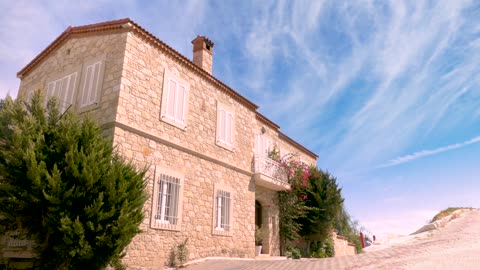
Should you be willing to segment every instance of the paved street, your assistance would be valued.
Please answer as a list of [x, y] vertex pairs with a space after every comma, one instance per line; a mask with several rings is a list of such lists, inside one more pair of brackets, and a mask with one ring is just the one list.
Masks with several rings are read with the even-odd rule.
[[432, 232], [425, 232], [407, 243], [399, 244], [385, 249], [353, 256], [323, 259], [311, 259], [280, 261], [259, 261], [212, 260], [189, 266], [185, 269], [190, 270], [285, 270], [301, 269], [303, 270], [316, 269], [437, 269], [480, 269], [480, 211], [476, 210], [465, 214], [459, 218], [452, 221], [445, 227]]

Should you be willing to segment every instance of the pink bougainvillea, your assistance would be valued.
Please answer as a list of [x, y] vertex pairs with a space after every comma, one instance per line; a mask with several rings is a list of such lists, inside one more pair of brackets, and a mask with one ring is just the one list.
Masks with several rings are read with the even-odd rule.
[[310, 174], [309, 170], [304, 170], [303, 175], [302, 173], [302, 177], [304, 180], [308, 180], [310, 176]]

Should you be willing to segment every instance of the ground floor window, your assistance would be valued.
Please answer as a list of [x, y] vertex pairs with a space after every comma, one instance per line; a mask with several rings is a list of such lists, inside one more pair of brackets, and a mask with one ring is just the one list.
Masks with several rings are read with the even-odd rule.
[[225, 187], [220, 186], [216, 186], [214, 192], [214, 210], [213, 225], [214, 229], [213, 233], [219, 235], [225, 235], [230, 236], [232, 232], [233, 216], [232, 217], [233, 211], [232, 212], [233, 204], [233, 194], [231, 190]]
[[151, 227], [156, 228], [178, 230], [181, 219], [181, 210], [183, 175], [162, 170], [156, 170], [156, 175], [154, 185], [154, 194], [152, 212]]
[[225, 191], [221, 190], [217, 190], [217, 200], [216, 198], [217, 204], [217, 225], [216, 229], [219, 230], [229, 231], [230, 229], [230, 212], [229, 210], [231, 206], [230, 205], [230, 192]]

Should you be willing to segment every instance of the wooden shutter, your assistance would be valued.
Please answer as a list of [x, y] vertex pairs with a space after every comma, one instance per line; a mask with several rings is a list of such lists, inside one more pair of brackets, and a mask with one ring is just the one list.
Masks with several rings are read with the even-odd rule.
[[255, 147], [256, 156], [257, 155], [261, 155], [262, 151], [261, 153], [261, 136], [260, 134], [256, 134]]
[[55, 89], [55, 81], [48, 83], [47, 96], [46, 94], [45, 103], [46, 104], [50, 98], [51, 97], [53, 96], [55, 92], [54, 93]]
[[175, 119], [175, 111], [176, 97], [176, 93], [177, 83], [173, 80], [169, 80], [168, 94], [167, 99], [167, 103], [166, 116], [172, 119]]
[[226, 127], [226, 113], [224, 109], [220, 108], [219, 121], [219, 127], [218, 125], [219, 133], [219, 141], [224, 143], [226, 142], [225, 137], [226, 139], [225, 125]]
[[226, 115], [226, 123], [225, 128], [226, 138], [225, 140], [227, 144], [232, 145], [233, 143], [233, 114], [229, 112], [227, 112]]
[[177, 122], [184, 123], [184, 119], [185, 113], [184, 108], [185, 110], [185, 105], [186, 99], [185, 101], [186, 94], [186, 90], [185, 86], [182, 85], [177, 83], [177, 91], [176, 110], [175, 119]]
[[264, 136], [260, 134], [257, 134], [256, 150], [256, 154], [262, 156], [267, 156], [270, 150], [270, 147], [271, 141]]
[[270, 152], [272, 150], [270, 149], [271, 145], [271, 141], [269, 139], [265, 138], [265, 154], [267, 157]]
[[50, 97], [55, 96], [57, 100], [60, 113], [63, 113], [73, 102], [74, 97], [75, 93], [75, 87], [77, 75], [77, 72], [74, 73], [52, 82], [48, 83], [48, 90], [47, 88], [46, 103]]
[[69, 76], [69, 83], [67, 89], [66, 87], [66, 92], [64, 96], [65, 96], [64, 100], [67, 108], [72, 104], [74, 103], [75, 89], [76, 82], [77, 78], [77, 71]]
[[81, 101], [80, 106], [83, 107], [91, 105], [97, 103], [100, 92], [99, 85], [100, 79], [101, 61], [100, 61], [86, 67], [83, 87]]

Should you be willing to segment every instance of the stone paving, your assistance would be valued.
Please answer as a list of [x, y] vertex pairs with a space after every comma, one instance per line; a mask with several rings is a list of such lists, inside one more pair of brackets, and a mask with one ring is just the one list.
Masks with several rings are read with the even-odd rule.
[[308, 259], [279, 261], [257, 260], [246, 261], [228, 260], [211, 260], [186, 267], [187, 270], [285, 270], [301, 269], [303, 270], [318, 269], [412, 269], [416, 270], [423, 269], [480, 269], [480, 210], [475, 210], [465, 214], [449, 223], [446, 227], [422, 234], [407, 243], [397, 244], [388, 248], [358, 255], [324, 259]]

